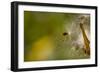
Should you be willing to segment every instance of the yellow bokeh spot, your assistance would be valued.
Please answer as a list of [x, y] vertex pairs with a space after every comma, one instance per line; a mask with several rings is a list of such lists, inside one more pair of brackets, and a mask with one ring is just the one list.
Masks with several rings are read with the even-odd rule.
[[50, 36], [45, 36], [43, 37], [42, 37], [35, 42], [33, 42], [31, 51], [29, 53], [27, 56], [27, 59], [30, 60], [46, 60], [51, 56], [53, 52], [53, 47], [54, 49], [53, 44], [53, 42]]

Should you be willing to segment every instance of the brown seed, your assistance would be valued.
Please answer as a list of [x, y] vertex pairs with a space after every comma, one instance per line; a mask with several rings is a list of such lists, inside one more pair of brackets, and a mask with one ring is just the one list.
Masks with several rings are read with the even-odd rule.
[[66, 32], [64, 32], [63, 35], [64, 36], [68, 35], [68, 33]]

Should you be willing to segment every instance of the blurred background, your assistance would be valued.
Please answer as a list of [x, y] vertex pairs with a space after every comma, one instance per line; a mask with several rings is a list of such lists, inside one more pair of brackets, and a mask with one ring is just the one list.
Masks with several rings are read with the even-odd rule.
[[87, 55], [84, 51], [84, 47], [85, 43], [84, 42], [84, 38], [79, 24], [82, 22], [83, 23], [83, 27], [85, 32], [88, 39], [89, 41], [90, 39], [90, 15], [88, 14], [67, 13], [45, 12], [38, 12], [28, 11], [24, 11], [24, 60], [25, 62], [29, 61], [33, 61], [56, 60], [61, 60], [78, 59], [85, 59], [90, 58], [90, 55]]

